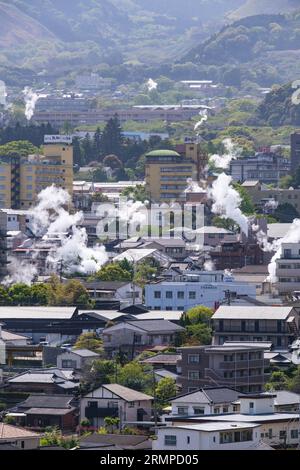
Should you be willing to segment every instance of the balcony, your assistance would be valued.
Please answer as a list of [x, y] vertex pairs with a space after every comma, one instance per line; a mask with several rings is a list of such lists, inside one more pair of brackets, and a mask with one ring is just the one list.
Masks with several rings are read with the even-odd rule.
[[85, 415], [87, 419], [93, 418], [118, 417], [119, 412], [118, 408], [102, 408], [90, 407], [86, 407], [85, 410]]
[[223, 370], [229, 370], [242, 369], [249, 368], [262, 367], [265, 363], [264, 359], [263, 358], [261, 359], [252, 360], [232, 361], [220, 362], [218, 366], [218, 369]]

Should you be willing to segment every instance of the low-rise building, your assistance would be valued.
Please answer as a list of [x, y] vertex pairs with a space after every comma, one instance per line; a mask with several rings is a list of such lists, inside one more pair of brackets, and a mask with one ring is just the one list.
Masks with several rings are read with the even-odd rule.
[[38, 449], [40, 444], [40, 440], [41, 436], [35, 432], [27, 430], [23, 428], [3, 423], [0, 423], [0, 451], [3, 445], [10, 445], [12, 451], [13, 449], [20, 450], [31, 450]]
[[225, 341], [272, 342], [274, 347], [278, 350], [280, 349], [287, 350], [289, 345], [298, 337], [299, 331], [299, 316], [297, 311], [292, 306], [220, 306], [214, 314], [212, 318], [214, 328], [213, 345], [222, 345]]
[[79, 386], [79, 382], [72, 369], [65, 370], [54, 368], [50, 368], [48, 369], [36, 369], [27, 371], [17, 375], [7, 380], [7, 387], [9, 391], [14, 392], [42, 393], [49, 394], [70, 394], [77, 390]]
[[256, 286], [241, 282], [236, 282], [233, 277], [224, 275], [221, 271], [206, 271], [202, 272], [189, 272], [179, 276], [173, 281], [163, 281], [150, 283], [145, 286], [145, 303], [148, 308], [153, 310], [157, 309], [185, 311], [197, 305], [203, 305], [208, 307], [215, 308], [226, 298], [226, 292], [230, 292], [231, 297], [243, 296], [256, 297]]
[[57, 367], [60, 369], [67, 369], [82, 370], [84, 367], [100, 357], [98, 353], [85, 349], [71, 349], [73, 350], [68, 350], [57, 356]]
[[153, 451], [175, 451], [186, 450], [184, 451], [203, 450], [259, 450], [260, 445], [259, 428], [259, 424], [249, 423], [228, 422], [222, 423], [209, 422], [207, 423], [191, 423], [174, 426], [169, 426], [157, 429], [157, 440], [153, 441]]
[[97, 429], [105, 424], [104, 419], [107, 417], [118, 417], [120, 420], [120, 430], [124, 426], [132, 423], [136, 425], [139, 422], [147, 421], [151, 420], [152, 412], [152, 403], [153, 397], [118, 384], [105, 384], [81, 398], [80, 410], [81, 421], [85, 419], [89, 421], [91, 427]]
[[276, 261], [276, 275], [277, 279], [276, 286], [278, 290], [279, 295], [286, 295], [290, 294], [294, 291], [300, 291], [300, 243], [282, 243], [281, 248], [281, 252], [280, 256]]
[[184, 331], [184, 328], [169, 321], [165, 320], [138, 320], [136, 321], [126, 321], [104, 329], [102, 334], [105, 351], [111, 356], [117, 351], [121, 351], [132, 358], [134, 357], [144, 350], [149, 349], [155, 346], [170, 346], [175, 344], [176, 335]]

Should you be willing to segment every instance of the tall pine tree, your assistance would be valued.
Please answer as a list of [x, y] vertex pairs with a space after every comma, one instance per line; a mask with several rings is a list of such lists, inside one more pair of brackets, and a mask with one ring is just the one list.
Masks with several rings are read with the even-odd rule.
[[123, 138], [122, 129], [117, 115], [115, 115], [113, 119], [112, 117], [107, 123], [101, 137], [101, 153], [102, 157], [112, 154], [116, 155], [120, 158], [124, 157], [123, 156], [122, 148], [123, 142]]

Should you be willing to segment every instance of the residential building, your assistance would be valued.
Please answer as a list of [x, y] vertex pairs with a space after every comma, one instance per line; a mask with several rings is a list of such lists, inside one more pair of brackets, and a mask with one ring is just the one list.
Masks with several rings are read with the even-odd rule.
[[242, 185], [247, 191], [249, 194], [253, 203], [259, 212], [262, 212], [268, 214], [272, 214], [280, 204], [281, 205], [288, 204], [294, 207], [294, 209], [300, 214], [300, 189], [295, 189], [291, 190], [290, 188], [286, 189], [278, 188], [271, 188], [257, 180], [255, 181], [245, 181]]
[[192, 346], [179, 348], [183, 357], [178, 362], [178, 366], [181, 372], [178, 378], [178, 384], [182, 389], [182, 393], [191, 393], [205, 386], [229, 387], [244, 393], [262, 391], [268, 379], [267, 371], [269, 363], [264, 357], [264, 349], [259, 344], [255, 346]]
[[139, 361], [143, 364], [150, 365], [155, 369], [159, 369], [163, 368], [172, 372], [176, 372], [178, 367], [178, 362], [181, 358], [181, 354], [179, 353], [159, 353], [155, 355], [141, 361]]
[[280, 155], [274, 153], [269, 149], [265, 149], [262, 151], [257, 153], [253, 156], [245, 158], [239, 158], [231, 161], [230, 166], [230, 173], [234, 181], [242, 183], [247, 180], [258, 180], [263, 183], [278, 185], [280, 180], [283, 176], [289, 175], [291, 170], [291, 165], [290, 160]]
[[90, 364], [95, 360], [100, 358], [100, 355], [94, 352], [87, 349], [72, 349], [64, 352], [58, 355], [57, 360], [57, 365], [58, 369], [73, 369], [79, 371], [89, 364]]
[[215, 269], [222, 270], [229, 269], [227, 268], [234, 269], [241, 268], [248, 265], [258, 265], [264, 263], [264, 253], [257, 242], [257, 239], [255, 242], [237, 241], [229, 241], [226, 239], [208, 253], [215, 266]]
[[236, 282], [233, 277], [229, 277], [220, 271], [200, 271], [198, 272], [188, 272], [182, 275], [178, 275], [173, 281], [162, 281], [149, 283], [145, 287], [145, 303], [148, 308], [153, 310], [160, 309], [185, 311], [192, 307], [199, 305], [215, 308], [226, 299], [226, 292], [230, 292], [232, 297], [242, 296], [256, 297], [256, 290], [255, 286], [240, 282]]
[[214, 330], [213, 345], [221, 345], [226, 341], [271, 342], [276, 350], [287, 350], [289, 345], [297, 338], [299, 331], [299, 316], [297, 312], [293, 307], [283, 306], [232, 306], [220, 306], [214, 314], [212, 318]]
[[224, 423], [212, 422], [206, 423], [191, 423], [174, 426], [169, 426], [156, 429], [157, 440], [153, 441], [153, 451], [191, 451], [208, 450], [212, 451], [223, 450], [259, 450], [260, 446], [260, 442], [259, 424], [249, 423], [227, 422]]
[[10, 446], [11, 450], [30, 450], [39, 449], [41, 436], [35, 432], [27, 430], [23, 428], [3, 423], [0, 423], [0, 450], [2, 450], [3, 446], [6, 445]]
[[137, 304], [142, 304], [143, 300], [143, 289], [139, 286], [134, 283], [129, 282], [107, 281], [94, 281], [92, 282], [83, 282], [84, 285], [89, 294], [90, 298], [95, 302], [95, 307], [98, 308], [104, 305], [107, 301], [114, 302], [119, 302], [123, 304], [132, 304], [133, 302]]
[[105, 384], [84, 396], [81, 400], [80, 409], [81, 407], [81, 420], [88, 419], [92, 428], [98, 429], [103, 426], [105, 417], [118, 417], [120, 420], [120, 430], [124, 426], [132, 423], [136, 425], [137, 422], [150, 421], [152, 414], [152, 403], [153, 397], [118, 384]]
[[296, 132], [291, 134], [291, 174], [293, 174], [296, 172], [300, 165], [300, 132]]
[[73, 149], [72, 145], [55, 143], [44, 146], [44, 151], [43, 155], [29, 155], [28, 157], [12, 156], [0, 156], [0, 207], [10, 209], [27, 209], [33, 206], [36, 200], [37, 195], [40, 191], [53, 184], [68, 191], [72, 196], [73, 190]]
[[282, 243], [281, 248], [281, 252], [280, 256], [276, 261], [276, 276], [277, 280], [276, 285], [279, 295], [283, 296], [290, 294], [294, 291], [300, 291], [300, 243]]
[[33, 369], [19, 374], [7, 380], [7, 387], [9, 391], [16, 392], [20, 392], [54, 394], [70, 394], [77, 390], [79, 386], [79, 382], [73, 370], [67, 369], [50, 368], [48, 369]]
[[62, 432], [71, 431], [75, 431], [79, 423], [79, 412], [78, 403], [76, 399], [69, 395], [31, 395], [23, 402], [12, 408], [7, 412], [5, 412], [5, 416], [13, 418], [17, 424], [30, 428], [42, 430], [48, 427], [58, 427]]
[[237, 405], [232, 403], [237, 400], [241, 393], [231, 388], [223, 387], [205, 387], [197, 391], [179, 396], [172, 400], [171, 399], [172, 413], [167, 417], [184, 415], [189, 416], [234, 413], [237, 409]]
[[174, 427], [185, 425], [204, 423], [231, 424], [235, 423], [238, 427], [242, 422], [246, 425], [253, 424], [258, 425], [259, 439], [265, 444], [274, 448], [289, 448], [296, 447], [299, 442], [299, 413], [283, 412], [276, 413], [275, 408], [274, 401], [276, 394], [269, 394], [265, 393], [259, 394], [249, 394], [239, 396], [240, 406], [240, 413], [216, 414], [207, 416], [187, 417], [171, 417], [170, 419]]
[[118, 351], [125, 353], [130, 357], [133, 358], [141, 352], [155, 346], [169, 346], [174, 345], [178, 334], [184, 331], [184, 328], [169, 321], [165, 320], [139, 320], [135, 321], [126, 321], [104, 329], [102, 334], [105, 351], [110, 355], [112, 355]]

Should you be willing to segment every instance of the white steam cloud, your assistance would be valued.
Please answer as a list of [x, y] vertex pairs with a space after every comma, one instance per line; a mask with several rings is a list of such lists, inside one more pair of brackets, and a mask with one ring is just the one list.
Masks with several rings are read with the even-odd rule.
[[215, 269], [215, 265], [214, 263], [211, 259], [206, 261], [205, 262], [203, 266], [205, 271], [214, 271]]
[[[49, 252], [47, 259], [47, 263], [55, 273], [62, 267], [64, 271], [69, 274], [75, 273], [88, 274], [92, 274], [98, 271], [108, 260], [108, 256], [103, 246], [98, 245], [92, 248], [87, 247], [88, 236], [85, 229], [78, 227], [83, 218], [81, 211], [71, 215], [66, 208], [71, 204], [71, 197], [68, 192], [53, 185], [40, 192], [38, 196], [38, 203], [30, 212], [31, 217], [30, 228], [34, 236], [46, 240], [55, 237], [59, 240], [61, 246], [54, 246]], [[24, 262], [21, 268], [19, 263], [14, 262], [9, 267], [10, 273], [8, 279], [4, 282], [9, 283], [23, 282], [30, 285], [37, 274], [35, 266]]]
[[225, 169], [229, 168], [229, 166], [232, 160], [237, 159], [241, 154], [241, 150], [235, 143], [234, 144], [230, 138], [226, 138], [222, 142], [225, 148], [226, 153], [222, 155], [218, 155], [218, 154], [213, 155], [209, 158], [209, 162], [215, 166], [217, 168]]
[[224, 173], [221, 173], [218, 177], [213, 183], [211, 188], [208, 193], [211, 200], [213, 201], [212, 212], [219, 215], [223, 218], [230, 218], [236, 222], [239, 226], [242, 232], [248, 235], [248, 218], [241, 212], [240, 206], [242, 201], [240, 196], [238, 192], [231, 186], [232, 178]]
[[208, 116], [207, 111], [206, 109], [202, 110], [201, 110], [199, 114], [201, 117], [201, 119], [196, 123], [194, 127], [194, 131], [196, 131], [208, 120]]
[[151, 78], [150, 77], [146, 84], [148, 91], [150, 92], [157, 89], [158, 85], [158, 83], [156, 82]]
[[41, 95], [35, 92], [29, 87], [25, 87], [22, 93], [23, 93], [25, 102], [25, 115], [27, 119], [27, 120], [31, 120], [34, 114], [36, 104], [38, 100], [42, 97], [43, 97], [47, 95]]

